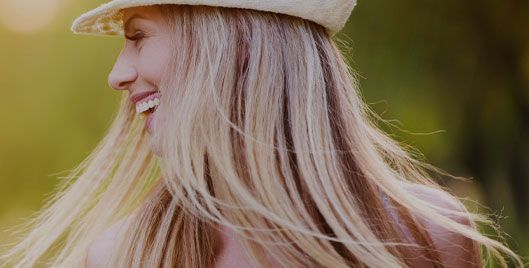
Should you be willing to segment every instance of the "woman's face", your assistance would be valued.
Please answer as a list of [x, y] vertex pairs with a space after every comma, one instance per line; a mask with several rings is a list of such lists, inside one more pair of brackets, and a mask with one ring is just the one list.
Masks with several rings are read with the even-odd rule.
[[169, 28], [158, 8], [152, 6], [128, 8], [124, 10], [123, 22], [126, 41], [125, 46], [121, 52], [108, 78], [108, 82], [111, 87], [117, 90], [128, 90], [130, 94], [130, 101], [136, 108], [136, 114], [146, 116], [146, 125], [148, 133], [152, 133], [152, 122], [161, 94], [159, 90], [159, 86], [162, 76], [168, 63], [170, 49]]

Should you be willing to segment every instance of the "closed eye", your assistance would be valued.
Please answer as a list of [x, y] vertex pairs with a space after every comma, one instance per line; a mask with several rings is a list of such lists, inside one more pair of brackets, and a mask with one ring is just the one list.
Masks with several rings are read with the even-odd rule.
[[139, 32], [135, 33], [135, 34], [131, 36], [125, 35], [125, 38], [128, 40], [133, 41], [136, 45], [137, 43], [137, 42], [142, 40], [145, 36], [142, 32]]

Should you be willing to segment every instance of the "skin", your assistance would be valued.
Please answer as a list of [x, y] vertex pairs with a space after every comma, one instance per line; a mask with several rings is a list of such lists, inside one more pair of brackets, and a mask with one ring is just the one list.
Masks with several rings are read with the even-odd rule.
[[[108, 83], [110, 87], [116, 90], [125, 90], [129, 91], [129, 97], [139, 93], [157, 91], [159, 90], [159, 84], [166, 69], [170, 53], [170, 40], [169, 27], [165, 22], [159, 9], [149, 6], [145, 7], [135, 7], [124, 10], [125, 45], [118, 57], [113, 68], [108, 77]], [[155, 145], [151, 144], [155, 153], [159, 152]], [[155, 116], [155, 112], [149, 116]], [[153, 131], [148, 128], [149, 132]]]
[[[156, 90], [163, 74], [168, 63], [169, 49], [169, 31], [168, 27], [164, 22], [161, 14], [158, 9], [151, 7], [137, 7], [124, 10], [124, 20], [127, 27], [124, 34], [128, 37], [138, 36], [143, 38], [135, 41], [126, 39], [125, 45], [118, 58], [108, 78], [108, 82], [111, 87], [117, 90], [127, 90], [132, 94], [140, 92]], [[143, 17], [135, 16], [136, 14]], [[135, 17], [129, 20], [133, 16]]]
[[[125, 33], [127, 37], [142, 36], [141, 40], [126, 40], [125, 46], [121, 52], [108, 78], [109, 85], [116, 90], [128, 90], [131, 96], [138, 93], [157, 90], [161, 77], [165, 70], [170, 49], [169, 42], [169, 30], [163, 19], [159, 10], [153, 7], [133, 7], [125, 10], [123, 20], [127, 26]], [[469, 262], [473, 261], [473, 255], [470, 250], [472, 246], [472, 241], [459, 235], [449, 232], [441, 226], [427, 220], [419, 218], [431, 235], [436, 247], [441, 250], [441, 257], [446, 267], [469, 267]], [[129, 223], [129, 217], [116, 223], [94, 240], [89, 248], [86, 260], [86, 268], [104, 267], [104, 263], [109, 259], [118, 231]], [[230, 230], [222, 228], [218, 235], [223, 238], [218, 250], [218, 257], [217, 268], [232, 267], [246, 268], [251, 266], [242, 253], [241, 244]], [[426, 201], [444, 208], [454, 209], [461, 209], [451, 197], [440, 191], [420, 185], [403, 185], [403, 187], [410, 187], [410, 191]], [[421, 258], [419, 252], [411, 251], [409, 256], [417, 260], [413, 267], [432, 267]], [[466, 224], [470, 223], [464, 219], [457, 219]], [[137, 13], [144, 18], [137, 17], [133, 18]], [[279, 263], [273, 265], [279, 268]]]

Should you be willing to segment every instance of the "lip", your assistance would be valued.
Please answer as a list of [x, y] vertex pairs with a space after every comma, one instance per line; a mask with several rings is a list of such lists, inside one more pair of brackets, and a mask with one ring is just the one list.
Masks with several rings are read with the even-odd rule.
[[153, 95], [160, 95], [162, 94], [158, 91], [147, 91], [143, 92], [140, 92], [135, 94], [130, 97], [130, 101], [135, 105], [143, 100], [152, 96]]

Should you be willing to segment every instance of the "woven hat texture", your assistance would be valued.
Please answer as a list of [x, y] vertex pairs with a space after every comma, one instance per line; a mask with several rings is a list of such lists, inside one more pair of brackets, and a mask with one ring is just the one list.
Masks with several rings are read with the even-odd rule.
[[225, 7], [251, 9], [290, 15], [298, 17], [315, 22], [323, 26], [333, 35], [342, 29], [356, 4], [356, 0], [113, 0], [83, 14], [76, 19], [71, 26], [71, 30], [77, 34], [100, 35], [123, 35], [122, 19], [123, 15], [122, 9], [133, 7], [163, 4], [200, 5]]

